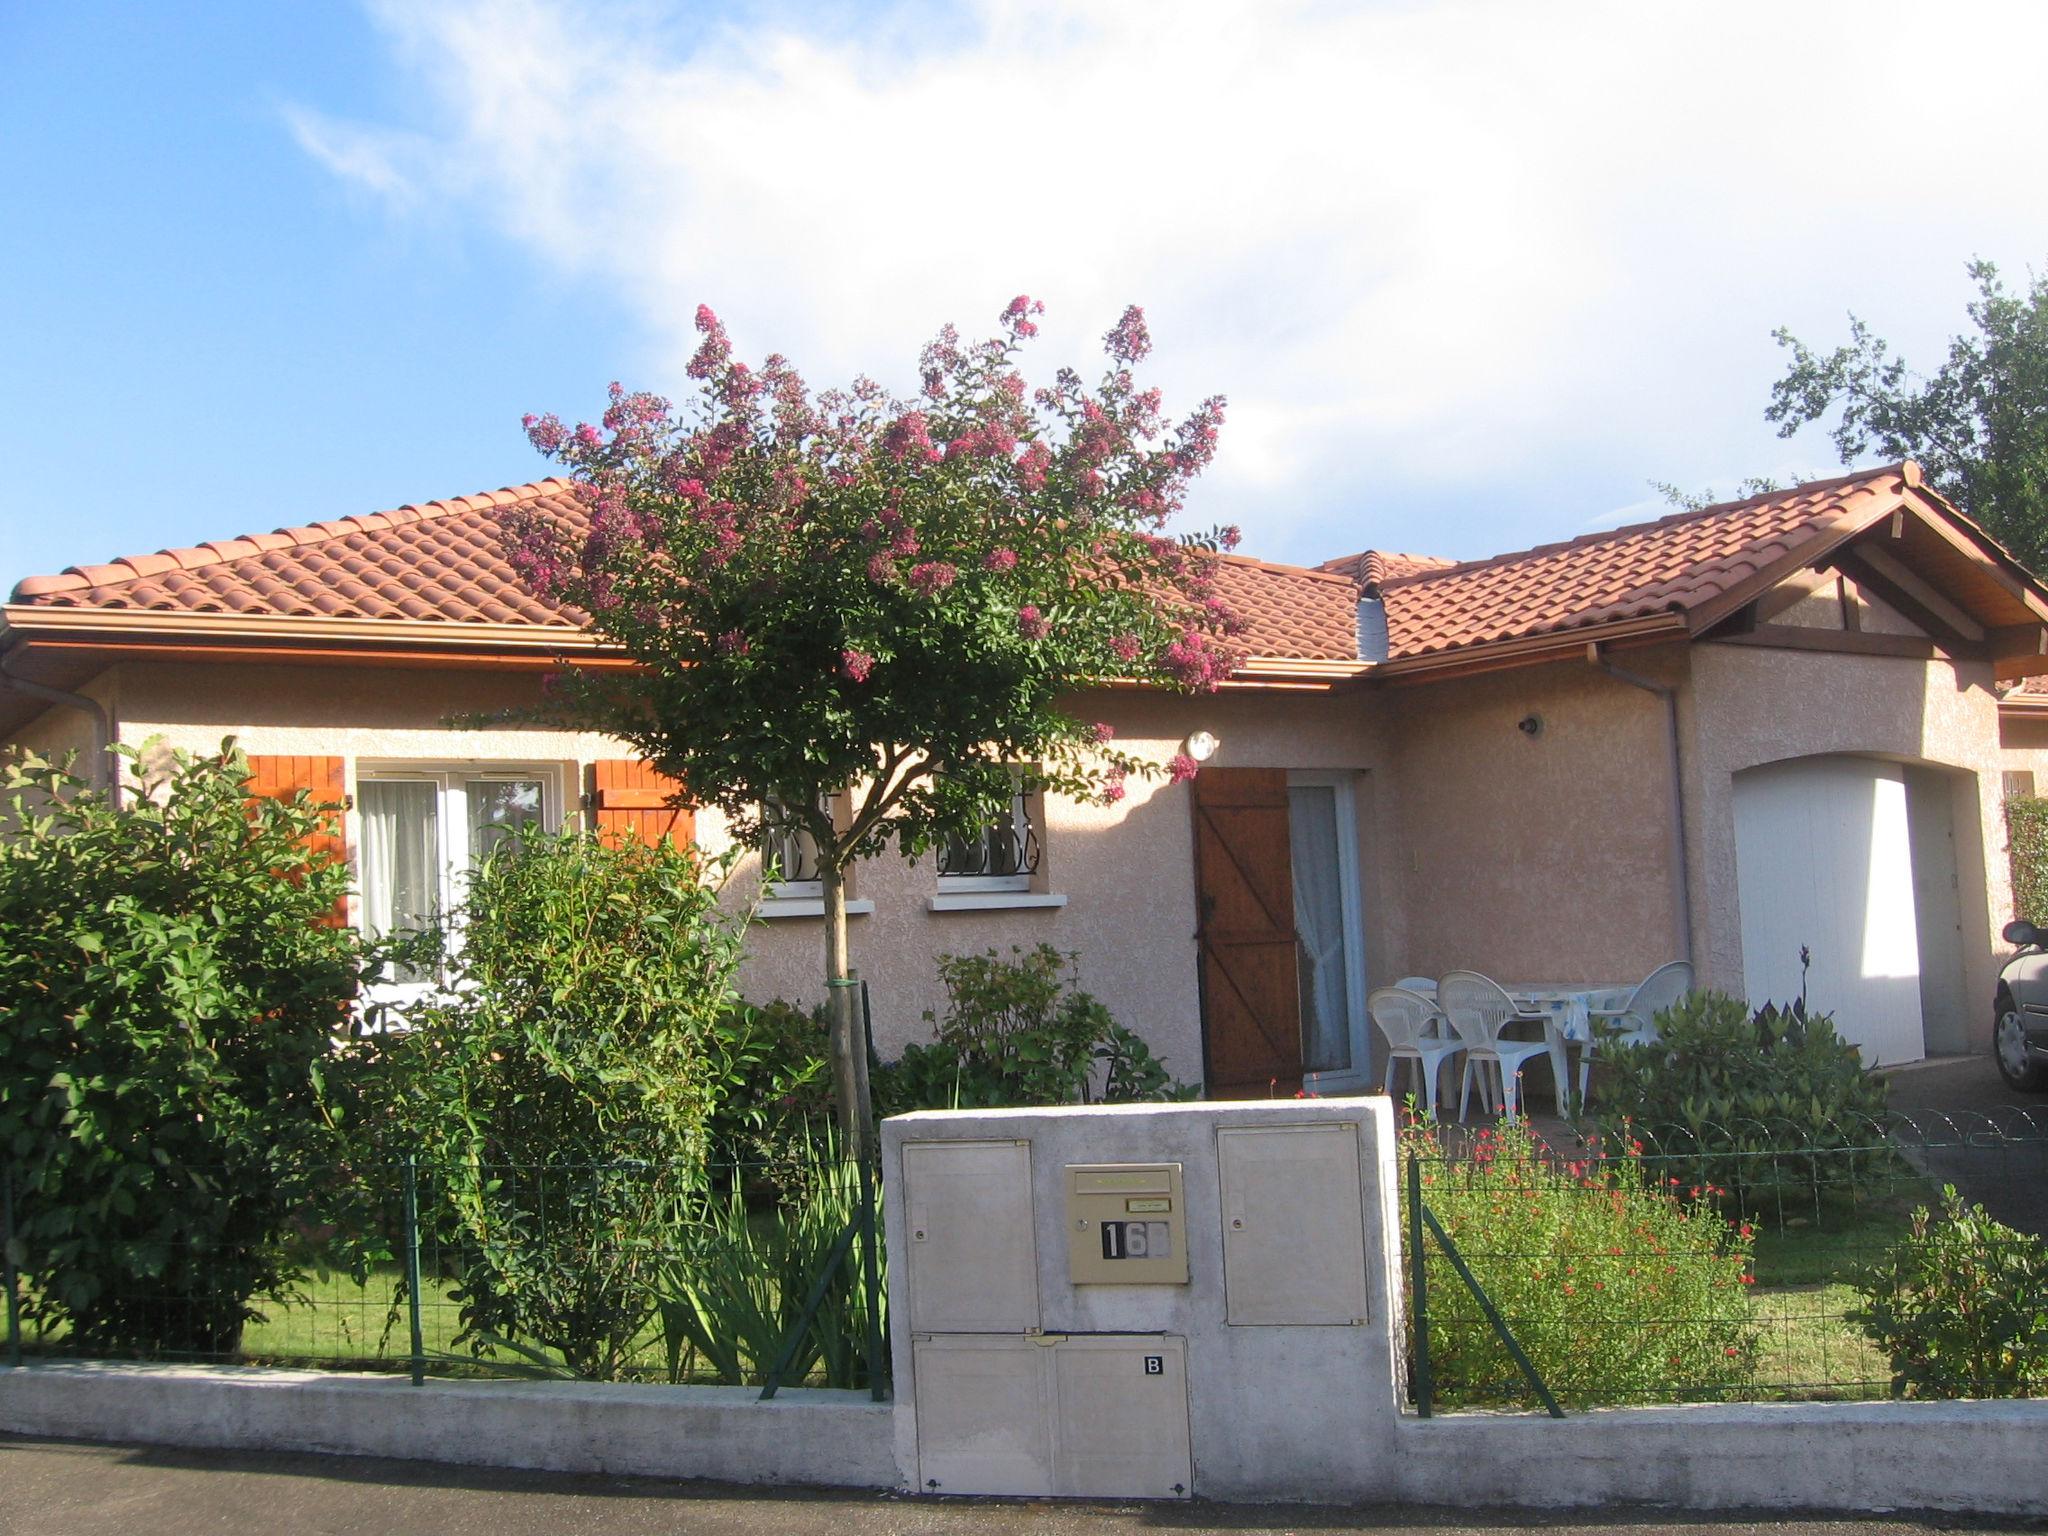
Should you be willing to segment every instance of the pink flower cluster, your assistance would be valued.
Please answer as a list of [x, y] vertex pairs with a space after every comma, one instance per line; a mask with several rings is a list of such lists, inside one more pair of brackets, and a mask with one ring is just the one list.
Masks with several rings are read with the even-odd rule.
[[1199, 691], [1214, 691], [1229, 675], [1236, 663], [1236, 658], [1222, 648], [1206, 633], [1190, 628], [1166, 647], [1158, 659], [1160, 666], [1186, 688]]
[[912, 589], [925, 596], [933, 596], [952, 586], [957, 578], [957, 568], [948, 562], [940, 561], [930, 561], [918, 564], [909, 571], [907, 580]]
[[868, 653], [857, 649], [846, 649], [841, 652], [841, 670], [845, 676], [857, 683], [866, 682], [872, 670], [875, 659]]
[[937, 460], [941, 454], [930, 438], [927, 417], [920, 411], [907, 411], [884, 430], [881, 441], [883, 452], [896, 461], [911, 459], [922, 462]]
[[1038, 327], [1031, 317], [1044, 313], [1044, 304], [1025, 295], [1018, 295], [1005, 307], [999, 319], [1015, 338], [1022, 339], [1033, 337], [1038, 333]]
[[1178, 783], [1192, 780], [1199, 773], [1199, 765], [1192, 757], [1185, 753], [1175, 753], [1168, 766], [1168, 775], [1171, 782]]
[[721, 633], [716, 640], [716, 648], [721, 655], [747, 655], [751, 648], [749, 640], [741, 630], [734, 629]]
[[1034, 605], [1026, 604], [1018, 608], [1016, 617], [1019, 633], [1027, 640], [1038, 640], [1044, 638], [1050, 629], [1049, 621], [1042, 617], [1039, 609]]
[[1018, 562], [1014, 552], [1003, 546], [990, 551], [984, 558], [983, 565], [985, 570], [995, 573], [1005, 573], [1015, 568]]
[[1125, 780], [1128, 772], [1121, 766], [1114, 766], [1108, 771], [1102, 793], [1103, 804], [1112, 805], [1122, 800], [1126, 794]]
[[689, 377], [702, 380], [711, 378], [729, 362], [731, 355], [729, 338], [718, 318], [708, 305], [699, 304], [695, 317], [695, 328], [704, 338], [686, 370]]
[[1134, 305], [1127, 307], [1119, 321], [1104, 337], [1105, 350], [1112, 359], [1127, 366], [1137, 363], [1150, 353], [1152, 346], [1142, 308]]
[[1119, 634], [1110, 641], [1110, 648], [1117, 659], [1126, 663], [1135, 663], [1141, 654], [1141, 643], [1136, 634]]

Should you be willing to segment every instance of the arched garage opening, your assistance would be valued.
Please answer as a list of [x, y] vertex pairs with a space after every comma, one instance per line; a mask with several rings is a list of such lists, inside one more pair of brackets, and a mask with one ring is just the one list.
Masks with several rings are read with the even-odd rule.
[[1801, 949], [1812, 958], [1805, 980], [1809, 1007], [1832, 1014], [1842, 1036], [1860, 1047], [1867, 1065], [1891, 1065], [1967, 1048], [1961, 890], [1956, 845], [1957, 803], [1968, 791], [1968, 774], [1870, 757], [1832, 754], [1781, 761], [1735, 774], [1733, 796], [1745, 987], [1752, 1003], [1787, 1002], [1801, 994]]

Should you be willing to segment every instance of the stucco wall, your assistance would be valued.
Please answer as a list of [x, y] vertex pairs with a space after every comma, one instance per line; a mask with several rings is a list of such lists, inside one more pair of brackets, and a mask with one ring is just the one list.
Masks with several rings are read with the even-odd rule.
[[[932, 961], [936, 954], [1048, 943], [1078, 954], [1079, 981], [1154, 1045], [1176, 1076], [1195, 1081], [1203, 1070], [1194, 948], [1194, 899], [1189, 797], [1186, 787], [1133, 779], [1125, 802], [1113, 809], [1049, 797], [1043, 834], [1043, 890], [1067, 897], [1065, 907], [941, 913], [927, 906], [937, 891], [936, 861], [885, 856], [855, 870], [852, 894], [875, 909], [850, 920], [853, 963], [871, 987], [878, 1047], [888, 1056], [927, 1031], [920, 1015], [944, 1005]], [[524, 763], [556, 766], [573, 805], [589, 761], [624, 755], [622, 746], [602, 736], [518, 727], [460, 731], [446, 723], [451, 713], [501, 710], [532, 702], [538, 684], [530, 674], [131, 663], [119, 669], [121, 740], [202, 751], [232, 732], [249, 753], [342, 754], [352, 795], [362, 763]], [[1383, 978], [1399, 951], [1399, 894], [1382, 851], [1398, 838], [1391, 802], [1381, 789], [1385, 758], [1376, 697], [1227, 692], [1194, 700], [1116, 690], [1082, 700], [1076, 712], [1113, 725], [1123, 746], [1163, 761], [1198, 727], [1221, 739], [1215, 764], [1355, 772], [1369, 976]], [[823, 933], [818, 918], [784, 917], [756, 925], [741, 980], [746, 995], [815, 1004], [823, 994]], [[735, 906], [753, 899], [759, 863], [750, 852], [739, 862], [730, 891]], [[717, 853], [732, 842], [722, 817], [707, 811], [698, 818], [700, 844]], [[361, 845], [351, 817], [349, 847]]]
[[[1390, 861], [1406, 928], [1392, 974], [1436, 975], [1453, 968], [1473, 968], [1510, 981], [1631, 983], [1673, 957], [1676, 931], [1668, 860], [1670, 817], [1664, 705], [1657, 697], [1574, 661], [1385, 692], [1399, 825]], [[1670, 676], [1683, 666], [1683, 653], [1641, 652], [1624, 657], [1631, 670]], [[1542, 723], [1533, 737], [1517, 727], [1532, 715]]]
[[1947, 769], [1955, 836], [1966, 992], [1982, 1006], [1963, 1006], [1972, 1048], [1988, 1043], [1996, 934], [2012, 904], [2000, 804], [2001, 747], [1990, 666], [1706, 643], [1695, 648], [1682, 713], [1698, 958], [1703, 983], [1740, 993], [1744, 974], [1733, 818], [1733, 778], [1741, 769], [1823, 753], [1862, 754]]

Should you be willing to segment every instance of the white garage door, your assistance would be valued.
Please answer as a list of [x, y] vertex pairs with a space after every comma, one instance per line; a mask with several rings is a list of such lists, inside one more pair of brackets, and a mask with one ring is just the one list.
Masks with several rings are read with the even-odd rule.
[[1806, 991], [1810, 1008], [1833, 1014], [1838, 1032], [1861, 1048], [1867, 1066], [1921, 1060], [1925, 1052], [1905, 773], [1898, 765], [1850, 757], [1814, 757], [1746, 771], [1735, 776], [1734, 803], [1741, 927], [1747, 992], [1752, 1003], [1789, 1002], [1800, 994], [1800, 947], [1812, 953]]

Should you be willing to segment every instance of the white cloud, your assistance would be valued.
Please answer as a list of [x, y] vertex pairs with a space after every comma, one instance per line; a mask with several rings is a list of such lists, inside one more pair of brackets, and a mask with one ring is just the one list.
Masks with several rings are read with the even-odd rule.
[[674, 388], [700, 299], [721, 310], [743, 351], [786, 350], [818, 380], [866, 370], [903, 383], [919, 342], [947, 318], [978, 329], [1014, 291], [1044, 296], [1052, 310], [1037, 366], [1084, 358], [1127, 300], [1148, 305], [1170, 404], [1227, 391], [1232, 417], [1202, 510], [1240, 517], [1269, 552], [1315, 553], [1334, 509], [1545, 482], [1552, 503], [1587, 485], [1561, 533], [1648, 479], [1731, 481], [1784, 460], [1759, 411], [1779, 364], [1766, 334], [1778, 322], [1832, 340], [1851, 305], [1923, 357], [1961, 320], [1962, 261], [1977, 252], [2021, 262], [2048, 248], [2048, 207], [2029, 197], [2046, 136], [2029, 74], [2048, 39], [2048, 9], [2025, 4], [1521, 4], [1498, 0], [1342, 6], [1296, 0], [982, 0], [963, 15], [904, 8], [868, 15], [858, 30], [780, 10], [724, 21], [659, 6], [463, 0], [374, 9], [423, 106], [417, 121], [350, 125], [300, 110], [291, 129], [328, 170], [404, 208], [431, 197], [464, 202], [546, 261], [616, 293], [646, 327], [645, 379]]

